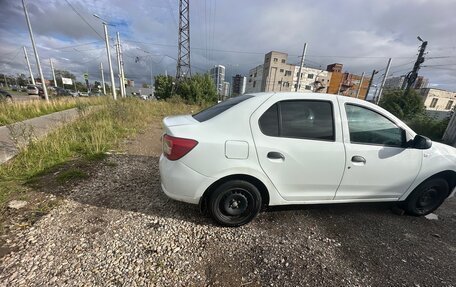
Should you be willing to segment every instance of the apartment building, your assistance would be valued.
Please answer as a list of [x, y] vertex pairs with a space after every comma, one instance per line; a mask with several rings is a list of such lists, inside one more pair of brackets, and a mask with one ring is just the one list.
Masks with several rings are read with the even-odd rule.
[[246, 88], [247, 78], [243, 76], [238, 74], [232, 77], [232, 96], [236, 96], [244, 94], [246, 92]]
[[271, 51], [265, 55], [263, 67], [263, 75], [261, 87], [261, 91], [270, 92], [291, 91], [293, 87], [293, 79], [295, 72], [295, 65], [289, 64], [287, 62], [288, 55], [289, 54], [275, 51]]
[[327, 93], [334, 94], [338, 94], [342, 95], [361, 99], [365, 100], [367, 96], [367, 89], [369, 85], [370, 77], [362, 76], [346, 72], [342, 72], [343, 65], [339, 63], [335, 63], [327, 66], [327, 71], [331, 73], [330, 81]]
[[[246, 92], [287, 92], [294, 91], [298, 81], [299, 66], [287, 63], [288, 55], [289, 54], [275, 51], [271, 51], [265, 55], [264, 63], [250, 70], [248, 80], [246, 86]], [[298, 89], [299, 92], [326, 92], [330, 81], [331, 73], [323, 70], [309, 67], [304, 67], [301, 71], [301, 76], [300, 85]]]
[[[405, 75], [401, 75], [403, 76], [391, 77], [387, 78], [385, 82], [385, 88], [391, 88], [389, 89], [395, 88], [399, 88], [399, 89], [403, 87], [406, 77]], [[422, 77], [424, 76], [418, 76], [412, 88], [415, 89], [420, 89], [427, 88], [429, 83], [429, 79]]]
[[246, 93], [257, 93], [262, 91], [261, 87], [262, 83], [263, 75], [263, 64], [261, 64], [254, 68], [249, 70], [249, 75], [248, 80], [246, 84]]
[[441, 89], [431, 88], [425, 88], [420, 90], [420, 94], [421, 94], [426, 111], [428, 115], [436, 119], [443, 119], [449, 117], [454, 110], [456, 105], [456, 93], [454, 92], [446, 91]]
[[213, 81], [217, 91], [218, 96], [222, 96], [224, 91], [225, 73], [225, 67], [221, 65], [217, 65], [210, 69], [209, 74]]
[[[298, 88], [298, 92], [314, 92], [325, 93], [327, 92], [331, 76], [331, 73], [327, 71], [308, 67], [303, 67], [301, 71], [301, 75], [300, 84]], [[292, 90], [294, 91], [297, 85], [298, 81], [299, 70], [300, 66], [295, 66], [295, 70], [293, 80], [293, 86]]]

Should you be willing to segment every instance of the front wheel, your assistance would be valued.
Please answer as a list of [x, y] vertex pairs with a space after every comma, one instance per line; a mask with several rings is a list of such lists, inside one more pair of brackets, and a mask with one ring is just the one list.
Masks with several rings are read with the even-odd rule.
[[404, 208], [407, 213], [413, 215], [418, 216], [422, 216], [431, 213], [439, 207], [449, 195], [449, 187], [447, 181], [441, 178], [434, 178], [428, 180], [421, 184], [412, 192], [404, 203]]
[[240, 180], [232, 180], [221, 185], [209, 196], [208, 208], [213, 218], [222, 225], [230, 227], [237, 227], [248, 223], [255, 218], [261, 209], [262, 201], [261, 194], [256, 186], [246, 181]]

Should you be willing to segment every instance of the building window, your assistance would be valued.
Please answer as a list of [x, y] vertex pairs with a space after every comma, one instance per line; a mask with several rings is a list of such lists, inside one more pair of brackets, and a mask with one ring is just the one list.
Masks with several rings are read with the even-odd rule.
[[282, 83], [282, 81], [278, 81], [278, 84], [281, 85]]
[[290, 71], [285, 71], [285, 76], [291, 76], [292, 72]]
[[430, 105], [430, 108], [435, 108], [436, 105], [438, 101], [438, 99], [434, 98], [433, 98]]
[[284, 69], [280, 69], [280, 72], [283, 73], [284, 71]]
[[253, 87], [257, 86], [256, 85], [256, 81], [253, 81]]
[[449, 101], [448, 102], [445, 109], [448, 110], [450, 110], [451, 109], [454, 102], [454, 101], [451, 100]]
[[255, 72], [254, 75], [254, 77], [257, 77], [257, 72]]
[[307, 90], [311, 90], [311, 86], [310, 85], [306, 85], [305, 88]]
[[285, 59], [282, 59], [281, 62], [284, 63], [286, 62]]
[[278, 58], [274, 58], [273, 60], [274, 62], [278, 62]]
[[306, 76], [310, 79], [313, 79], [314, 75], [315, 74], [308, 74], [308, 76]]

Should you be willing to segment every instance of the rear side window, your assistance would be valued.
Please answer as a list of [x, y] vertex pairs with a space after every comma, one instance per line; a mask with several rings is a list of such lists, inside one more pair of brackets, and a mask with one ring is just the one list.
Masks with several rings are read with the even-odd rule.
[[333, 110], [331, 102], [327, 101], [299, 100], [292, 101], [285, 101], [279, 102], [270, 107], [259, 119], [260, 130], [266, 135], [278, 137], [297, 138], [319, 140], [324, 140], [335, 141]]
[[194, 117], [197, 121], [202, 122], [206, 121], [220, 114], [234, 106], [248, 99], [254, 97], [250, 95], [244, 95], [242, 96], [238, 96], [219, 103], [200, 112], [192, 116]]

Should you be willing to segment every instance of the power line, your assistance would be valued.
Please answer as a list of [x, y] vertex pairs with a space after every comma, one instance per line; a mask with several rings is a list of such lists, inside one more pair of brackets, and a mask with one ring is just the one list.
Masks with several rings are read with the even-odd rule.
[[104, 40], [104, 37], [91, 25], [86, 20], [73, 6], [68, 0], [65, 0], [65, 1], [78, 16], [93, 30], [100, 38]]

